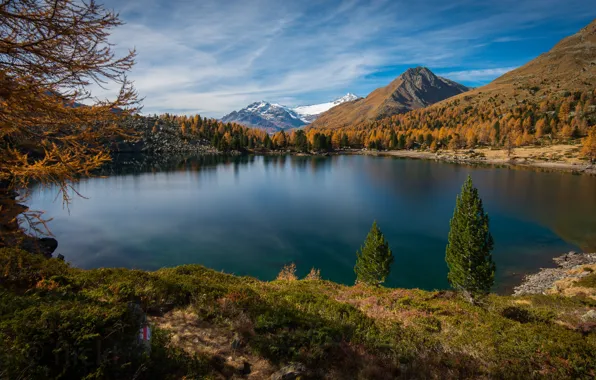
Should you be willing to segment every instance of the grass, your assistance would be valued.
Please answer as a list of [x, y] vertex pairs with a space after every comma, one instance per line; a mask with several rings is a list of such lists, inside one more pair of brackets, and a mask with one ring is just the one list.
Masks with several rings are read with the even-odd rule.
[[[236, 277], [192, 264], [150, 272], [121, 269], [79, 270], [55, 259], [46, 260], [18, 250], [0, 249], [0, 378], [223, 378], [242, 375], [222, 353], [235, 352], [256, 369], [256, 361], [266, 363], [264, 371], [273, 371], [288, 363], [299, 362], [308, 368], [307, 378], [462, 378], [593, 378], [596, 374], [596, 333], [580, 329], [581, 315], [596, 307], [596, 300], [553, 296], [513, 297], [490, 295], [481, 307], [472, 306], [451, 291], [429, 292], [418, 290], [345, 286], [317, 279], [263, 282], [249, 277]], [[173, 313], [190, 317], [185, 333], [192, 345], [182, 345], [174, 332], [156, 328], [150, 352], [137, 343], [136, 335], [143, 316], [140, 309], [156, 320], [174, 322]], [[219, 332], [220, 352], [215, 352], [202, 338], [201, 331]]]
[[576, 283], [577, 286], [589, 288], [596, 288], [596, 273], [592, 273], [586, 276], [585, 276], [578, 281]]

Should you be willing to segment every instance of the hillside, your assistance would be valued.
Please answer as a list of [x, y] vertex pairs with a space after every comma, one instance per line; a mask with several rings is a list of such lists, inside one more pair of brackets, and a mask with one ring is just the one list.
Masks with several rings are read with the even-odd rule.
[[[581, 295], [571, 298], [554, 295], [501, 296], [491, 295], [482, 306], [472, 306], [452, 292], [346, 286], [316, 279], [304, 280], [287, 279], [268, 282], [226, 274], [195, 265], [188, 265], [151, 272], [122, 269], [83, 270], [70, 267], [58, 259], [47, 259], [17, 250], [0, 249], [0, 373], [0, 378], [138, 378], [282, 379], [287, 378], [317, 379], [476, 378], [560, 378], [593, 378], [596, 373], [596, 332], [595, 299]], [[139, 330], [146, 319], [152, 329], [150, 347], [138, 342]], [[582, 287], [595, 287], [592, 274], [583, 280]]]
[[453, 100], [458, 100], [465, 104], [477, 104], [487, 102], [491, 97], [498, 96], [507, 104], [513, 104], [517, 101], [540, 101], [549, 94], [593, 90], [596, 86], [596, 19], [575, 34], [565, 38], [555, 45], [550, 51], [546, 52], [524, 65], [505, 74], [486, 85], [475, 89], [465, 94], [437, 103], [435, 107], [452, 104]]
[[389, 84], [372, 92], [365, 98], [343, 104], [333, 108], [319, 116], [320, 117], [310, 125], [315, 128], [339, 128], [371, 120], [375, 120], [416, 109], [422, 108], [458, 94], [468, 91], [467, 87], [442, 77], [437, 76], [425, 67], [418, 67], [409, 69]]
[[[394, 150], [411, 149], [426, 150], [434, 153], [440, 150], [474, 149], [479, 148], [503, 149], [507, 160], [515, 160], [515, 148], [527, 146], [543, 146], [546, 150], [550, 146], [561, 144], [577, 144], [576, 153], [588, 165], [596, 159], [596, 19], [579, 32], [562, 40], [550, 50], [523, 66], [507, 73], [485, 86], [468, 91], [423, 108], [377, 120], [343, 123], [343, 128], [328, 128], [332, 126], [339, 127], [341, 123], [322, 125], [315, 123], [311, 134], [322, 133], [333, 141], [347, 141], [344, 147]], [[318, 121], [325, 120], [323, 116]]]

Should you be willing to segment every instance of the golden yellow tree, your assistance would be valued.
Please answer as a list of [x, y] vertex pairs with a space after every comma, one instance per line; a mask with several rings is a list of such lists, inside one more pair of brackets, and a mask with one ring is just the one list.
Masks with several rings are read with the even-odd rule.
[[[125, 57], [116, 57], [108, 39], [110, 31], [121, 24], [117, 14], [92, 1], [85, 2], [70, 0], [2, 0], [0, 4], [0, 207], [7, 208], [14, 197], [14, 190], [25, 189], [32, 182], [57, 185], [62, 191], [64, 200], [68, 201], [68, 188], [79, 176], [86, 175], [109, 160], [109, 141], [126, 134], [119, 125], [119, 119], [136, 112], [137, 94], [125, 75], [134, 65], [135, 51], [130, 51]], [[114, 100], [101, 100], [93, 97], [88, 88], [93, 83], [103, 86], [116, 83], [120, 89]], [[0, 231], [6, 226], [7, 220], [0, 220]]]
[[587, 137], [583, 141], [581, 152], [582, 155], [590, 160], [591, 163], [596, 162], [596, 127], [592, 127]]

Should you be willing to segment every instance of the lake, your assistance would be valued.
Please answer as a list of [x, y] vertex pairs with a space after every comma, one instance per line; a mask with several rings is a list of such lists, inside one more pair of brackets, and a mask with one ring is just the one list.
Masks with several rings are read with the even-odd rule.
[[327, 157], [261, 156], [187, 158], [159, 164], [147, 163], [138, 169], [116, 166], [107, 177], [85, 179], [74, 187], [87, 199], [75, 197], [67, 209], [56, 198], [57, 188], [33, 188], [29, 204], [33, 210], [46, 210], [45, 217], [54, 218], [48, 225], [60, 244], [55, 254], [61, 253], [72, 265], [83, 268], [122, 267], [152, 270], [167, 266], [193, 263], [234, 274], [254, 276], [264, 280], [274, 279], [284, 264], [295, 263], [301, 277], [313, 267], [320, 269], [322, 278], [353, 285], [355, 278], [353, 270], [357, 251], [376, 219], [396, 257], [386, 286], [431, 289], [448, 288], [444, 257], [450, 220], [458, 193], [467, 175], [471, 175], [489, 214], [491, 231], [495, 241], [494, 258], [497, 264], [497, 291], [508, 293], [524, 274], [552, 264], [551, 259], [568, 251], [596, 250], [596, 177], [506, 168], [474, 167], [420, 160], [353, 155]]

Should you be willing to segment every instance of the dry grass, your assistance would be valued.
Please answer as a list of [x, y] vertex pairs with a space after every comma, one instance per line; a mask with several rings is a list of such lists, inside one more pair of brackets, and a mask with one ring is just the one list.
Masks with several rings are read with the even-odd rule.
[[307, 280], [319, 280], [323, 279], [321, 277], [320, 271], [319, 269], [311, 268], [310, 272], [307, 275], [304, 279]]
[[290, 281], [294, 281], [298, 280], [298, 278], [296, 274], [296, 266], [294, 263], [290, 263], [292, 264], [285, 265], [282, 269], [277, 276], [276, 280]]
[[567, 277], [554, 283], [553, 288], [546, 292], [549, 294], [556, 294], [571, 297], [577, 296], [588, 297], [596, 300], [596, 288], [587, 286], [584, 285], [582, 280], [596, 271], [596, 264], [589, 265], [585, 265], [565, 271], [569, 277]]
[[579, 147], [575, 145], [558, 144], [547, 146], [527, 146], [514, 149], [510, 158], [506, 149], [479, 148], [471, 150], [461, 150], [457, 151], [441, 150], [435, 153], [427, 151], [418, 151], [402, 150], [371, 153], [367, 152], [364, 154], [385, 155], [398, 157], [439, 160], [478, 163], [500, 165], [516, 165], [539, 168], [567, 171], [584, 171], [592, 173], [594, 169], [590, 169], [589, 164], [584, 160], [579, 157]]
[[[171, 344], [175, 345], [191, 355], [204, 355], [214, 358], [218, 365], [222, 379], [260, 379], [269, 378], [276, 369], [270, 362], [263, 358], [252, 354], [247, 349], [241, 337], [227, 328], [217, 326], [199, 319], [195, 312], [191, 309], [171, 311], [160, 317], [153, 317], [150, 322], [157, 327], [168, 331], [171, 335]], [[249, 369], [251, 373], [246, 373]]]

